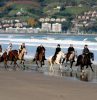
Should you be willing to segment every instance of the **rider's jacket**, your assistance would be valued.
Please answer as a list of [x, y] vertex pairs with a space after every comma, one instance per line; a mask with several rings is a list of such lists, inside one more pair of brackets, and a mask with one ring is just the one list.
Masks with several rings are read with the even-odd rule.
[[75, 51], [73, 47], [69, 47], [68, 49], [68, 53], [72, 53], [70, 52]]
[[83, 50], [83, 54], [88, 54], [90, 52], [88, 48], [84, 48]]

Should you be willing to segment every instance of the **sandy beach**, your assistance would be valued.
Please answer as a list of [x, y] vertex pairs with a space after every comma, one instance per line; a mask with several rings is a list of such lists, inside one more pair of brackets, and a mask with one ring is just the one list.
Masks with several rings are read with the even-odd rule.
[[32, 70], [28, 70], [22, 71], [23, 70], [13, 71], [12, 70], [8, 71], [4, 70], [1, 65], [3, 65], [1, 62], [0, 67], [1, 67], [0, 70], [0, 100], [92, 100], [97, 98], [97, 83], [86, 82], [78, 80], [71, 80], [67, 77], [63, 77], [55, 76], [44, 75], [44, 74], [37, 71], [34, 71], [35, 67], [33, 66], [35, 65], [31, 65], [31, 62], [28, 62], [29, 65], [25, 64], [27, 65], [27, 67], [31, 68], [31, 66], [32, 66]]
[[33, 72], [8, 72], [2, 71], [4, 72], [0, 72], [0, 100], [92, 100], [97, 98], [97, 84], [94, 84], [85, 82], [77, 81], [67, 80], [63, 78], [55, 77], [45, 76], [39, 73]]

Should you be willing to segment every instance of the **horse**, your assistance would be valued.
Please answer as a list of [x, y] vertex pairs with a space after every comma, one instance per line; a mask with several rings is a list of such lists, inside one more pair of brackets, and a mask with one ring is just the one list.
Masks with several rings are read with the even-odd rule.
[[17, 60], [21, 60], [21, 61], [24, 67], [24, 54], [27, 53], [25, 48], [19, 53], [18, 54], [18, 50], [13, 50], [9, 51], [8, 56], [6, 51], [5, 51], [0, 58], [0, 62], [3, 62], [4, 60], [5, 69], [9, 68], [8, 67], [7, 62], [9, 61], [14, 62], [14, 70], [17, 64], [18, 67]]
[[32, 60], [36, 62], [38, 68], [43, 66], [41, 65], [44, 65], [44, 61], [46, 60], [45, 57], [45, 53], [44, 49], [41, 49], [39, 53], [36, 53], [35, 58]]
[[64, 61], [66, 61], [66, 63], [65, 68], [67, 66], [67, 62], [70, 62], [70, 68], [72, 68], [74, 61], [75, 63], [75, 58], [77, 58], [77, 52], [73, 52], [70, 54], [66, 53], [65, 55], [66, 55], [62, 62], [63, 65]]
[[59, 65], [59, 69], [62, 69], [62, 65], [61, 61], [65, 58], [65, 53], [61, 51], [56, 55], [56, 59], [53, 63], [53, 56], [50, 56], [48, 59], [48, 63], [50, 66], [49, 70], [53, 72], [54, 72], [53, 64], [54, 66], [54, 64], [58, 64]]
[[91, 52], [87, 54], [82, 55], [84, 54], [82, 54], [78, 56], [76, 66], [80, 66], [81, 71], [81, 73], [83, 69], [84, 71], [84, 67], [85, 65], [87, 69], [89, 65], [93, 73], [95, 71], [93, 70], [91, 60], [93, 61], [94, 59], [94, 54]]

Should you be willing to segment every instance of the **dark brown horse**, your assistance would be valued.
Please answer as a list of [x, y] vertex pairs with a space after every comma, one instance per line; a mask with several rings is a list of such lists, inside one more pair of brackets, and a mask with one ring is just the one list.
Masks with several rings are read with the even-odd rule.
[[35, 60], [38, 67], [42, 67], [43, 64], [44, 66], [45, 54], [45, 50], [43, 49], [41, 49], [39, 53], [36, 53], [36, 55], [34, 59], [34, 62]]
[[24, 65], [24, 53], [26, 53], [26, 49], [24, 49], [21, 51], [22, 52], [18, 54], [18, 51], [17, 50], [13, 50], [8, 53], [8, 56], [6, 50], [0, 58], [0, 62], [3, 62], [4, 61], [5, 68], [8, 68], [7, 62], [9, 61], [14, 62], [14, 69], [16, 69], [16, 64], [18, 67], [17, 60], [19, 60], [23, 61], [23, 67]]
[[80, 55], [78, 56], [76, 66], [80, 66], [81, 71], [84, 70], [84, 66], [86, 66], [87, 69], [89, 65], [92, 71], [94, 71], [92, 67], [91, 59], [92, 60], [94, 60], [94, 55], [91, 51], [90, 53], [84, 55]]

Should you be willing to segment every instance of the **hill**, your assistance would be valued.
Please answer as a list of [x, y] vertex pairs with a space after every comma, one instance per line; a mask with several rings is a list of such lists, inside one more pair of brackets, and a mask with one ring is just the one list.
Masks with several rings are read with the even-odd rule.
[[[24, 21], [26, 21], [30, 18], [32, 18], [36, 20], [37, 20], [38, 23], [39, 18], [43, 17], [47, 17], [51, 18], [51, 17], [55, 18], [59, 17], [60, 18], [64, 18], [64, 16], [67, 20], [68, 21], [62, 24], [64, 24], [63, 27], [66, 31], [68, 29], [72, 26], [72, 22], [71, 21], [77, 17], [75, 16], [82, 15], [83, 15], [85, 11], [86, 12], [96, 10], [97, 10], [97, 0], [0, 0], [0, 18], [5, 18], [3, 19], [9, 18], [13, 19], [14, 18], [20, 19]], [[20, 14], [19, 16], [17, 15]]]

